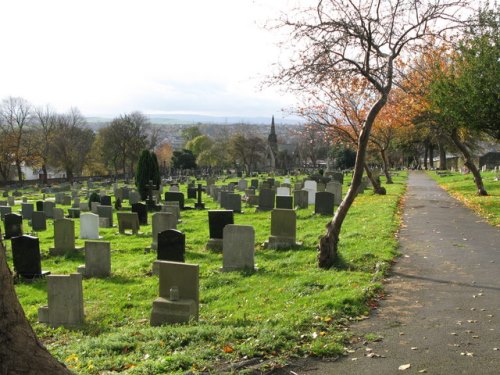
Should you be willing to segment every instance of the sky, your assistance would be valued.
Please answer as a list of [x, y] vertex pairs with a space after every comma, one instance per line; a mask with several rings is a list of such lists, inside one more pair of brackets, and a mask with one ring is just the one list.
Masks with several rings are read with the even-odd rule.
[[86, 116], [115, 116], [137, 110], [147, 114], [187, 113], [220, 116], [286, 116], [281, 110], [293, 106], [295, 99], [276, 88], [260, 88], [263, 79], [273, 71], [273, 66], [283, 55], [278, 46], [279, 35], [262, 27], [267, 20], [276, 19], [289, 4], [287, 0], [22, 0], [1, 0], [0, 5], [1, 23], [0, 100], [10, 96], [23, 97], [36, 106], [50, 105], [60, 113], [76, 106]]

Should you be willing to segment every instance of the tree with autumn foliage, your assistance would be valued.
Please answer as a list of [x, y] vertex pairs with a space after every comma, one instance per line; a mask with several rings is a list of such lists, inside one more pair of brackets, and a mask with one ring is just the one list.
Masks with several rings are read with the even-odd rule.
[[387, 102], [389, 94], [398, 78], [395, 65], [403, 53], [411, 53], [412, 49], [422, 44], [427, 36], [434, 34], [441, 34], [447, 29], [458, 24], [455, 11], [466, 3], [461, 0], [380, 0], [371, 2], [334, 0], [320, 1], [315, 6], [298, 10], [290, 15], [284, 15], [278, 26], [288, 32], [292, 55], [289, 60], [274, 77], [274, 82], [285, 86], [291, 91], [313, 93], [320, 87], [334, 93], [342, 90], [345, 83], [355, 80], [366, 83], [367, 92], [361, 96], [367, 100], [367, 111], [362, 114], [360, 131], [357, 136], [357, 155], [351, 186], [331, 221], [327, 226], [325, 235], [320, 238], [318, 261], [320, 268], [330, 268], [336, 262], [340, 231], [344, 220], [354, 200], [362, 178], [371, 129], [378, 115]]

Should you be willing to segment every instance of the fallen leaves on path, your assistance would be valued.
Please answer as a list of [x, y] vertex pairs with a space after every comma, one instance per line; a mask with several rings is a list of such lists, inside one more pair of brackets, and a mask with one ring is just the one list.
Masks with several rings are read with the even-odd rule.
[[403, 364], [405, 365], [400, 365], [398, 369], [399, 370], [403, 371], [409, 369], [411, 366], [411, 364]]

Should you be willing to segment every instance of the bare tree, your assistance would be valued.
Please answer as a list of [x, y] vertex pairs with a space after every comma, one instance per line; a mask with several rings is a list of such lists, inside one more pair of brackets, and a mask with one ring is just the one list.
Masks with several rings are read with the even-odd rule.
[[295, 52], [288, 65], [282, 67], [273, 80], [279, 84], [287, 85], [291, 90], [313, 90], [317, 86], [330, 87], [332, 91], [339, 90], [346, 81], [358, 80], [368, 82], [367, 89], [374, 94], [370, 97], [370, 107], [364, 116], [358, 138], [356, 162], [350, 188], [331, 221], [327, 226], [325, 235], [320, 238], [318, 261], [320, 268], [330, 268], [336, 260], [341, 226], [355, 198], [357, 190], [361, 182], [370, 132], [375, 119], [386, 103], [396, 77], [396, 63], [403, 53], [410, 53], [409, 48], [415, 47], [423, 43], [428, 35], [441, 35], [448, 29], [458, 24], [457, 13], [466, 3], [461, 0], [378, 0], [373, 1], [355, 0], [319, 0], [316, 7], [302, 9], [293, 16], [285, 16], [281, 21], [280, 26], [290, 31], [292, 47]]
[[50, 152], [50, 147], [55, 131], [57, 119], [57, 113], [48, 105], [45, 107], [39, 107], [34, 110], [35, 120], [35, 147], [37, 155], [39, 159], [41, 168], [43, 173], [42, 181], [45, 185], [47, 183], [48, 175], [47, 169], [49, 161]]

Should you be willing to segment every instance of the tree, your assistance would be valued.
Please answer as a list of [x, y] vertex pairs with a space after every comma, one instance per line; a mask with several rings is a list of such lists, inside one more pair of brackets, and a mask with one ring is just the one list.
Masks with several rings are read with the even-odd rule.
[[161, 178], [159, 164], [157, 156], [155, 152], [151, 152], [152, 164], [153, 168], [152, 169], [152, 179], [153, 183], [156, 187], [157, 191], [159, 189], [161, 182]]
[[214, 142], [208, 135], [201, 135], [187, 142], [185, 148], [193, 152], [194, 155], [196, 156], [200, 155], [203, 151], [207, 150], [213, 146]]
[[[295, 53], [274, 78], [274, 82], [285, 85], [291, 90], [313, 92], [319, 87], [329, 88], [331, 92], [341, 90], [346, 82], [358, 81], [366, 84], [367, 91], [363, 96], [369, 109], [363, 116], [361, 123], [362, 127], [357, 139], [356, 160], [351, 186], [331, 221], [327, 226], [325, 235], [320, 238], [318, 263], [321, 268], [330, 268], [336, 260], [340, 232], [342, 224], [355, 198], [362, 177], [370, 133], [375, 120], [387, 101], [396, 77], [395, 65], [402, 53], [410, 53], [409, 48], [418, 46], [426, 36], [443, 32], [457, 22], [454, 11], [464, 3], [460, 0], [382, 0], [367, 2], [362, 1], [320, 0], [315, 7], [298, 11], [293, 19], [287, 16], [281, 20], [281, 27], [290, 30], [290, 40]], [[448, 21], [442, 26], [435, 25], [434, 31], [431, 27], [438, 20]]]
[[184, 149], [180, 151], [175, 151], [173, 152], [172, 163], [173, 168], [178, 169], [196, 169], [197, 165], [196, 164], [196, 159], [193, 153], [189, 150]]
[[197, 137], [203, 135], [198, 127], [199, 126], [190, 126], [192, 127], [183, 128], [181, 132], [182, 137], [185, 141], [184, 145], [187, 145], [188, 142], [196, 138]]
[[35, 122], [34, 129], [35, 127], [35, 138], [36, 136], [35, 148], [43, 174], [42, 183], [46, 184], [48, 177], [47, 169], [49, 161], [50, 151], [50, 146], [55, 133], [57, 118], [57, 114], [53, 109], [48, 106], [44, 107], [39, 107], [34, 110]]
[[12, 275], [8, 267], [5, 248], [0, 240], [0, 356], [0, 374], [72, 374], [69, 370], [50, 355], [50, 354], [38, 340], [34, 332], [26, 318], [23, 310], [17, 298], [12, 280]]
[[162, 143], [156, 148], [155, 152], [157, 156], [159, 164], [159, 165], [163, 167], [163, 173], [167, 175], [167, 166], [170, 166], [173, 153], [173, 149], [171, 145], [168, 143]]
[[234, 163], [243, 167], [249, 176], [256, 168], [259, 162], [263, 161], [266, 149], [266, 145], [263, 139], [254, 135], [246, 135], [239, 133], [241, 134], [235, 134], [229, 138], [228, 147], [228, 153]]
[[142, 200], [146, 200], [148, 192], [147, 185], [153, 180], [154, 170], [155, 168], [153, 159], [149, 150], [143, 150], [141, 154], [137, 165], [135, 183]]
[[78, 109], [73, 108], [66, 114], [58, 115], [55, 128], [55, 134], [52, 140], [50, 151], [50, 160], [51, 164], [65, 171], [67, 180], [71, 182], [74, 176], [81, 173], [88, 154], [91, 149], [95, 136], [92, 130], [88, 127], [85, 119]]

